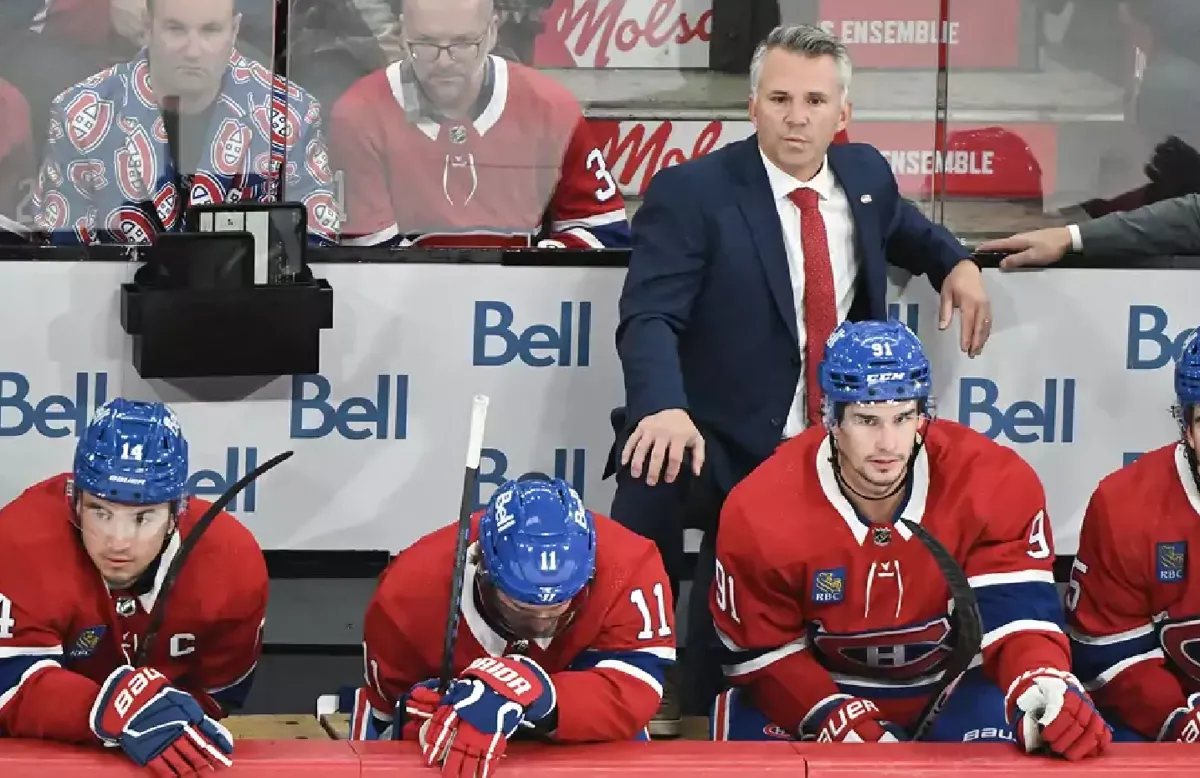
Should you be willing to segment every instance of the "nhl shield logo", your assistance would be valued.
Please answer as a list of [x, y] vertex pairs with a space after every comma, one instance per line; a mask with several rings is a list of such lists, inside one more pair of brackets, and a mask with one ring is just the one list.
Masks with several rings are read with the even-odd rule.
[[130, 597], [121, 597], [117, 599], [115, 606], [116, 612], [123, 617], [131, 617], [137, 612], [137, 601]]
[[892, 538], [892, 530], [890, 526], [874, 526], [872, 530], [874, 544], [878, 546], [885, 546], [889, 544]]
[[455, 125], [450, 128], [449, 133], [449, 139], [451, 143], [460, 145], [467, 143], [467, 131], [465, 127], [461, 125]]

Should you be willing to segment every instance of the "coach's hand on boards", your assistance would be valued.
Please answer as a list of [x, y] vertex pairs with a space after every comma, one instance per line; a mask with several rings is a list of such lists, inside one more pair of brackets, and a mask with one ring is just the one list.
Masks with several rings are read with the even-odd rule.
[[1176, 709], [1169, 715], [1162, 728], [1159, 742], [1172, 742], [1193, 743], [1200, 742], [1200, 693], [1194, 693], [1188, 697], [1185, 706]]
[[103, 744], [110, 747], [120, 747], [137, 765], [150, 767], [157, 775], [167, 778], [192, 775], [203, 770], [232, 765], [233, 738], [224, 727], [206, 715], [196, 700], [189, 694], [171, 686], [163, 674], [150, 667], [136, 668], [124, 666], [114, 671], [103, 683], [90, 713], [91, 729]]
[[460, 678], [454, 680], [433, 715], [420, 731], [420, 742], [427, 767], [441, 765], [444, 778], [481, 778], [492, 773], [505, 751], [507, 742], [523, 721], [535, 722], [548, 716], [556, 707], [556, 694], [549, 675], [535, 661], [523, 656], [483, 657], [471, 663]]
[[1005, 699], [1008, 721], [1020, 746], [1030, 753], [1044, 749], [1073, 761], [1098, 756], [1112, 742], [1112, 730], [1099, 714], [1090, 697], [1076, 678], [1069, 673], [1050, 668], [1040, 668], [1025, 672], [1011, 684]]
[[899, 727], [883, 719], [881, 710], [871, 700], [844, 695], [837, 695], [825, 701], [810, 713], [801, 727], [805, 740], [815, 740], [819, 742], [839, 742], [856, 743], [869, 742], [894, 743], [909, 739]]
[[[630, 467], [631, 475], [636, 479], [645, 476], [646, 484], [653, 486], [657, 484], [661, 474], [665, 483], [673, 483], [680, 473], [686, 452], [690, 451], [693, 474], [698, 476], [702, 469], [705, 457], [705, 441], [684, 409], [667, 409], [641, 419], [626, 443], [621, 454], [621, 465]], [[664, 462], [667, 468], [663, 473]]]

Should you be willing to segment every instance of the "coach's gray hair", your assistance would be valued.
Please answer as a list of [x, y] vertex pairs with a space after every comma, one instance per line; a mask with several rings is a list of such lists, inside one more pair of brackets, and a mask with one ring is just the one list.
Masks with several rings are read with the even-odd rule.
[[809, 58], [817, 58], [827, 56], [833, 58], [837, 66], [841, 83], [843, 100], [848, 96], [852, 75], [852, 65], [847, 48], [837, 37], [816, 26], [803, 24], [799, 25], [779, 26], [774, 28], [763, 42], [759, 44], [753, 54], [750, 66], [750, 91], [752, 96], [756, 95], [761, 76], [763, 60], [768, 52], [773, 49], [780, 49]]

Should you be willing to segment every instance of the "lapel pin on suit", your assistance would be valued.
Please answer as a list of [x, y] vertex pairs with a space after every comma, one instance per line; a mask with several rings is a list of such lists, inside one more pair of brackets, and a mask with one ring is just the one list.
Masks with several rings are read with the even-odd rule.
[[860, 202], [864, 204], [868, 204], [872, 202], [872, 198], [870, 194], [865, 194], [860, 197]]

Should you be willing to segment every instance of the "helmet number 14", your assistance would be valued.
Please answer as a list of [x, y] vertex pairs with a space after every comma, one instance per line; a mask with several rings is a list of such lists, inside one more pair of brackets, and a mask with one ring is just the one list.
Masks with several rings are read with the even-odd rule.
[[12, 602], [2, 594], [0, 594], [0, 639], [10, 639], [14, 637], [15, 620], [12, 615]]
[[141, 461], [143, 458], [143, 444], [138, 443], [132, 444], [128, 441], [122, 442], [122, 451], [121, 458], [126, 460]]
[[[651, 609], [644, 592], [641, 588], [635, 589], [630, 592], [630, 600], [638, 608], [643, 620], [643, 628], [637, 635], [638, 640], [645, 640], [670, 637], [672, 633], [671, 629], [667, 622], [666, 606], [664, 598], [664, 585], [660, 582], [653, 586], [652, 593], [656, 603], [655, 614], [652, 614]], [[658, 627], [655, 629], [653, 616], [657, 616]]]

